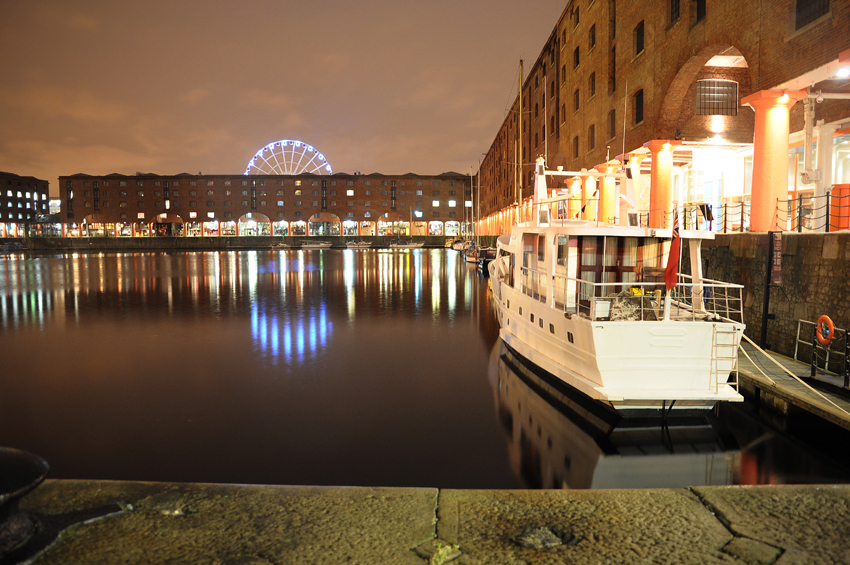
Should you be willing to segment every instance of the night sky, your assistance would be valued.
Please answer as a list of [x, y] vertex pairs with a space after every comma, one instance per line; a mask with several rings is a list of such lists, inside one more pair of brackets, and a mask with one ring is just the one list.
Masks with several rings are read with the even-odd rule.
[[217, 2], [180, 0], [135, 2], [95, 1], [5, 1], [0, 7], [0, 170], [49, 180], [52, 194], [58, 194], [58, 175], [150, 172], [160, 174], [193, 173], [241, 174], [254, 153], [267, 143], [283, 139], [301, 139], [322, 152], [337, 172], [437, 174], [451, 170], [468, 174], [490, 146], [516, 93], [519, 58], [526, 59], [526, 72], [535, 61], [566, 4], [565, 0], [361, 0], [350, 2], [318, 0]]

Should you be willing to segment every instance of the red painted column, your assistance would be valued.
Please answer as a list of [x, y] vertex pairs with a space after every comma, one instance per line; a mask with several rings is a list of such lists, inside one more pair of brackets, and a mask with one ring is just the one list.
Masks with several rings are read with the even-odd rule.
[[752, 182], [750, 231], [768, 231], [776, 228], [775, 213], [778, 199], [783, 201], [787, 199], [788, 189], [789, 117], [790, 108], [799, 100], [806, 97], [805, 91], [784, 92], [763, 90], [741, 99], [741, 104], [750, 106], [755, 112], [754, 148]]
[[663, 228], [670, 227], [672, 223], [672, 204], [673, 200], [672, 179], [673, 157], [673, 146], [677, 142], [665, 140], [653, 140], [643, 144], [651, 151], [650, 199], [649, 228]]

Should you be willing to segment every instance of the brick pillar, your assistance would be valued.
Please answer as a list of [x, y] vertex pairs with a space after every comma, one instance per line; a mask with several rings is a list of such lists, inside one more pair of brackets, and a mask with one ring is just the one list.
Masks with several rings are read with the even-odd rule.
[[672, 223], [672, 215], [668, 219], [668, 215], [672, 210], [673, 195], [672, 184], [673, 146], [676, 142], [664, 140], [653, 140], [643, 144], [651, 151], [650, 197], [649, 228], [663, 228], [670, 227]]
[[787, 200], [788, 188], [789, 117], [790, 108], [798, 101], [806, 97], [805, 91], [788, 92], [762, 90], [742, 99], [740, 104], [750, 106], [755, 112], [754, 145], [751, 202], [751, 210], [750, 231], [770, 231], [776, 227], [775, 214], [777, 199]]

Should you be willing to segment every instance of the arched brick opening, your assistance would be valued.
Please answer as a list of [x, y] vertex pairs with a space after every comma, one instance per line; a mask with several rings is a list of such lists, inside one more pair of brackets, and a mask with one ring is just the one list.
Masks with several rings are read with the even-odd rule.
[[[718, 132], [726, 141], [742, 143], [752, 143], [755, 117], [751, 111], [743, 111], [739, 101], [752, 92], [752, 77], [749, 67], [705, 67], [714, 56], [736, 54], [743, 57], [738, 50], [727, 44], [714, 44], [703, 48], [689, 59], [679, 70], [668, 89], [661, 107], [654, 139], [702, 140], [712, 137]], [[716, 79], [731, 80], [738, 83], [738, 116], [724, 116], [722, 131], [712, 131], [712, 116], [696, 115], [696, 93], [697, 81], [704, 79]]]

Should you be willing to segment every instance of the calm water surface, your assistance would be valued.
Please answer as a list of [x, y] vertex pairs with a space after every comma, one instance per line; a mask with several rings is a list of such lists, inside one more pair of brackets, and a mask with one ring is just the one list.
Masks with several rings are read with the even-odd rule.
[[671, 427], [620, 427], [608, 434], [589, 431], [530, 378], [503, 359], [485, 280], [452, 250], [379, 251], [325, 251], [66, 254], [0, 256], [0, 444], [32, 451], [49, 460], [54, 478], [78, 478], [279, 484], [421, 486], [452, 488], [601, 488], [778, 482], [847, 482], [846, 463], [817, 441], [837, 430], [813, 430], [811, 423], [789, 425], [757, 418], [745, 407], [723, 407], [714, 421]]

